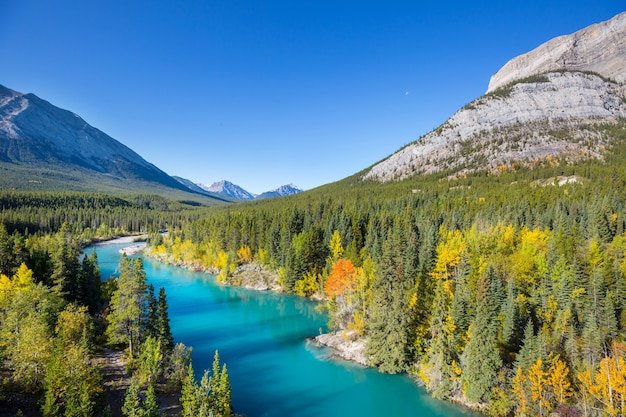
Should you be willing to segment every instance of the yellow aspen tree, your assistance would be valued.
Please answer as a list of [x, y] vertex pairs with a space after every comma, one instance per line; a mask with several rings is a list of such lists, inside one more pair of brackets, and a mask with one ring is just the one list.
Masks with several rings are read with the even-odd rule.
[[553, 391], [555, 400], [559, 403], [565, 403], [566, 400], [572, 396], [572, 389], [568, 377], [569, 373], [569, 369], [565, 363], [559, 359], [558, 354], [554, 359], [547, 375], [547, 381]]
[[543, 369], [543, 361], [539, 358], [531, 367], [528, 371], [528, 377], [530, 384], [531, 399], [539, 407], [539, 415], [543, 416], [546, 411], [550, 411], [552, 405], [548, 399], [546, 387], [546, 373]]
[[527, 416], [529, 409], [529, 401], [526, 388], [526, 379], [521, 365], [517, 370], [515, 376], [512, 381], [512, 391], [514, 396], [517, 401], [516, 411], [516, 415], [523, 416]]
[[251, 249], [248, 245], [244, 245], [237, 250], [237, 262], [240, 264], [248, 263], [252, 261], [252, 253]]
[[6, 302], [10, 299], [13, 292], [13, 287], [12, 282], [5, 274], [0, 274], [0, 305]]
[[344, 249], [342, 245], [341, 238], [339, 232], [335, 230], [332, 236], [329, 244], [329, 248], [331, 253], [330, 258], [331, 263], [334, 263], [344, 255]]
[[449, 232], [442, 231], [442, 235], [445, 237], [436, 249], [436, 261], [431, 275], [436, 279], [447, 280], [456, 274], [456, 267], [460, 265], [467, 250], [467, 245], [461, 232], [457, 230]]
[[581, 381], [591, 396], [597, 399], [602, 405], [602, 410], [609, 416], [624, 416], [624, 405], [626, 401], [626, 364], [622, 356], [612, 355], [606, 357], [601, 361], [597, 370], [592, 377], [590, 372], [581, 379]]
[[35, 284], [33, 275], [33, 271], [28, 268], [23, 262], [18, 269], [13, 277], [13, 286], [16, 291], [22, 290], [30, 287]]
[[262, 248], [259, 248], [257, 254], [256, 258], [258, 262], [262, 265], [269, 265], [270, 259], [268, 251]]

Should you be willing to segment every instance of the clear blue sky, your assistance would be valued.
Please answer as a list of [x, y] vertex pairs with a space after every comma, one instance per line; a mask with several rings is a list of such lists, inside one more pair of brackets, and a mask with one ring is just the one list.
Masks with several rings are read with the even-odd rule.
[[169, 174], [209, 184], [225, 178], [256, 194], [291, 182], [307, 190], [351, 175], [378, 161], [441, 124], [458, 109], [485, 92], [491, 75], [510, 59], [550, 39], [610, 18], [626, 8], [625, 1], [429, 1], [318, 1], [83, 0], [0, 0], [0, 84], [24, 93], [29, 92], [82, 116], [85, 120], [126, 145]]

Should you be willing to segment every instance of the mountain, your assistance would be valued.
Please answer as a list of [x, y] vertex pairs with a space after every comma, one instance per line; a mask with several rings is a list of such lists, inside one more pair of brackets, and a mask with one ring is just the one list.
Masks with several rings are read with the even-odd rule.
[[560, 36], [541, 45], [532, 51], [512, 59], [491, 77], [487, 91], [491, 92], [511, 82], [544, 72], [563, 70], [590, 71], [600, 74], [619, 83], [624, 83], [626, 79], [626, 72], [624, 66], [624, 60], [626, 56], [626, 11], [605, 22], [595, 24], [569, 35]]
[[288, 185], [284, 185], [274, 190], [265, 192], [255, 197], [258, 200], [272, 198], [291, 195], [300, 193], [304, 190], [298, 189], [293, 183]]
[[224, 196], [230, 198], [244, 201], [265, 199], [291, 195], [302, 192], [302, 190], [298, 188], [293, 184], [288, 185], [284, 185], [274, 190], [265, 192], [258, 195], [252, 194], [241, 187], [226, 180], [213, 183], [210, 187], [202, 184], [196, 184], [197, 186], [206, 191]]
[[609, 21], [594, 25], [573, 34], [552, 39], [530, 52], [513, 59], [492, 77], [486, 94], [465, 106], [434, 131], [411, 143], [366, 171], [362, 178], [383, 182], [403, 179], [416, 174], [440, 172], [452, 177], [486, 169], [493, 172], [504, 169], [513, 169], [517, 165], [530, 166], [559, 159], [571, 162], [588, 158], [601, 158], [603, 149], [608, 145], [603, 126], [614, 124], [619, 118], [626, 118], [626, 88], [623, 83], [626, 78], [626, 13], [621, 13]]
[[150, 163], [126, 146], [90, 125], [78, 115], [59, 108], [33, 94], [23, 94], [0, 85], [0, 174], [0, 187], [6, 189], [56, 189], [86, 191], [127, 191], [178, 193], [191, 193], [192, 191]]
[[241, 187], [226, 180], [224, 180], [217, 182], [213, 183], [210, 187], [202, 184], [198, 184], [199, 187], [204, 190], [207, 191], [238, 200], [253, 200], [255, 197], [255, 195], [247, 191]]

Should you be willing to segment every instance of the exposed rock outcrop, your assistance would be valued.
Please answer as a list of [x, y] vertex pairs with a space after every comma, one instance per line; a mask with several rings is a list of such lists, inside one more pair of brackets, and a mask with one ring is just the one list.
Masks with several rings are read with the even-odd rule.
[[601, 123], [610, 123], [626, 116], [626, 104], [619, 85], [592, 74], [573, 72], [559, 72], [545, 74], [527, 82], [520, 82], [479, 98], [459, 111], [440, 127], [417, 141], [407, 146], [373, 167], [363, 178], [382, 181], [401, 180], [417, 173], [432, 173], [450, 169], [458, 173], [484, 169], [492, 169], [515, 162], [529, 163], [551, 157], [561, 157], [572, 160], [591, 157], [599, 158], [605, 143], [595, 127]]
[[365, 354], [365, 346], [366, 342], [364, 338], [358, 336], [355, 332], [349, 331], [339, 331], [330, 333], [322, 334], [315, 337], [314, 340], [318, 343], [336, 350], [333, 356], [354, 362], [367, 367], [367, 360]]
[[626, 11], [607, 21], [595, 24], [569, 35], [560, 36], [549, 41], [529, 52], [512, 59], [507, 63], [495, 74], [491, 78], [487, 92], [491, 92], [512, 82], [536, 74], [563, 69], [595, 72], [620, 83], [626, 82]]
[[493, 76], [487, 94], [462, 108], [440, 127], [395, 153], [370, 169], [362, 178], [382, 181], [401, 180], [413, 175], [422, 173], [449, 172], [452, 177], [479, 170], [497, 170], [517, 164], [532, 165], [539, 161], [555, 158], [571, 161], [587, 158], [601, 158], [607, 140], [599, 126], [613, 123], [626, 117], [626, 44], [626, 12], [606, 22], [594, 25], [573, 34], [553, 39], [533, 51], [512, 60]]

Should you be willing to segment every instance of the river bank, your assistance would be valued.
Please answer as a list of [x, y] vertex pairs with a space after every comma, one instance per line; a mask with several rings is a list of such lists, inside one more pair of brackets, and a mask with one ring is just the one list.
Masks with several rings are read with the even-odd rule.
[[[330, 348], [335, 352], [330, 356], [341, 359], [354, 362], [363, 366], [369, 366], [365, 353], [366, 338], [360, 337], [355, 331], [338, 331], [321, 334], [310, 339], [318, 346], [322, 345]], [[279, 281], [279, 274], [270, 270], [255, 262], [251, 262], [236, 266], [236, 270], [228, 277], [227, 281], [220, 281], [221, 284], [234, 286], [259, 291], [269, 291], [282, 294], [283, 290]], [[203, 272], [217, 275], [220, 271], [213, 268], [206, 268], [198, 264], [189, 264], [182, 260], [175, 261], [165, 254], [158, 254], [148, 249], [143, 252], [148, 256], [155, 258], [162, 262], [179, 267], [198, 272]]]
[[142, 234], [144, 235], [132, 235], [114, 238], [106, 240], [94, 242], [91, 246], [102, 246], [122, 244], [129, 244], [133, 243], [133, 245], [121, 248], [119, 252], [128, 256], [134, 255], [140, 252], [144, 251], [147, 246], [148, 235]]
[[369, 367], [365, 353], [366, 347], [366, 339], [360, 336], [355, 331], [338, 331], [318, 335], [310, 340], [314, 342], [318, 345], [322, 345], [331, 348], [335, 352], [330, 356], [337, 358], [357, 363], [358, 364]]
[[[434, 400], [411, 378], [404, 375], [381, 374], [373, 368], [360, 365], [348, 365], [344, 360], [360, 362], [345, 352], [354, 352], [355, 343], [364, 352], [365, 340], [358, 341], [354, 334], [340, 332], [321, 336], [318, 341], [311, 336], [319, 335], [319, 329], [326, 326], [328, 318], [320, 314], [315, 303], [305, 298], [278, 294], [271, 290], [245, 291], [234, 285], [218, 285], [216, 279], [189, 272], [198, 268], [189, 264], [179, 268], [164, 267], [158, 259], [143, 263], [150, 281], [156, 287], [166, 287], [172, 327], [176, 340], [194, 347], [194, 369], [210, 369], [215, 350], [219, 350], [220, 357], [227, 363], [233, 387], [233, 406], [238, 412], [251, 416], [279, 417], [284, 415], [299, 416], [323, 415], [334, 417], [357, 414], [366, 417], [385, 415], [466, 417], [473, 414], [451, 405]], [[105, 247], [98, 254], [103, 276], [111, 275], [119, 262], [119, 250], [124, 245]], [[241, 273], [259, 273], [257, 266], [240, 269]]]

